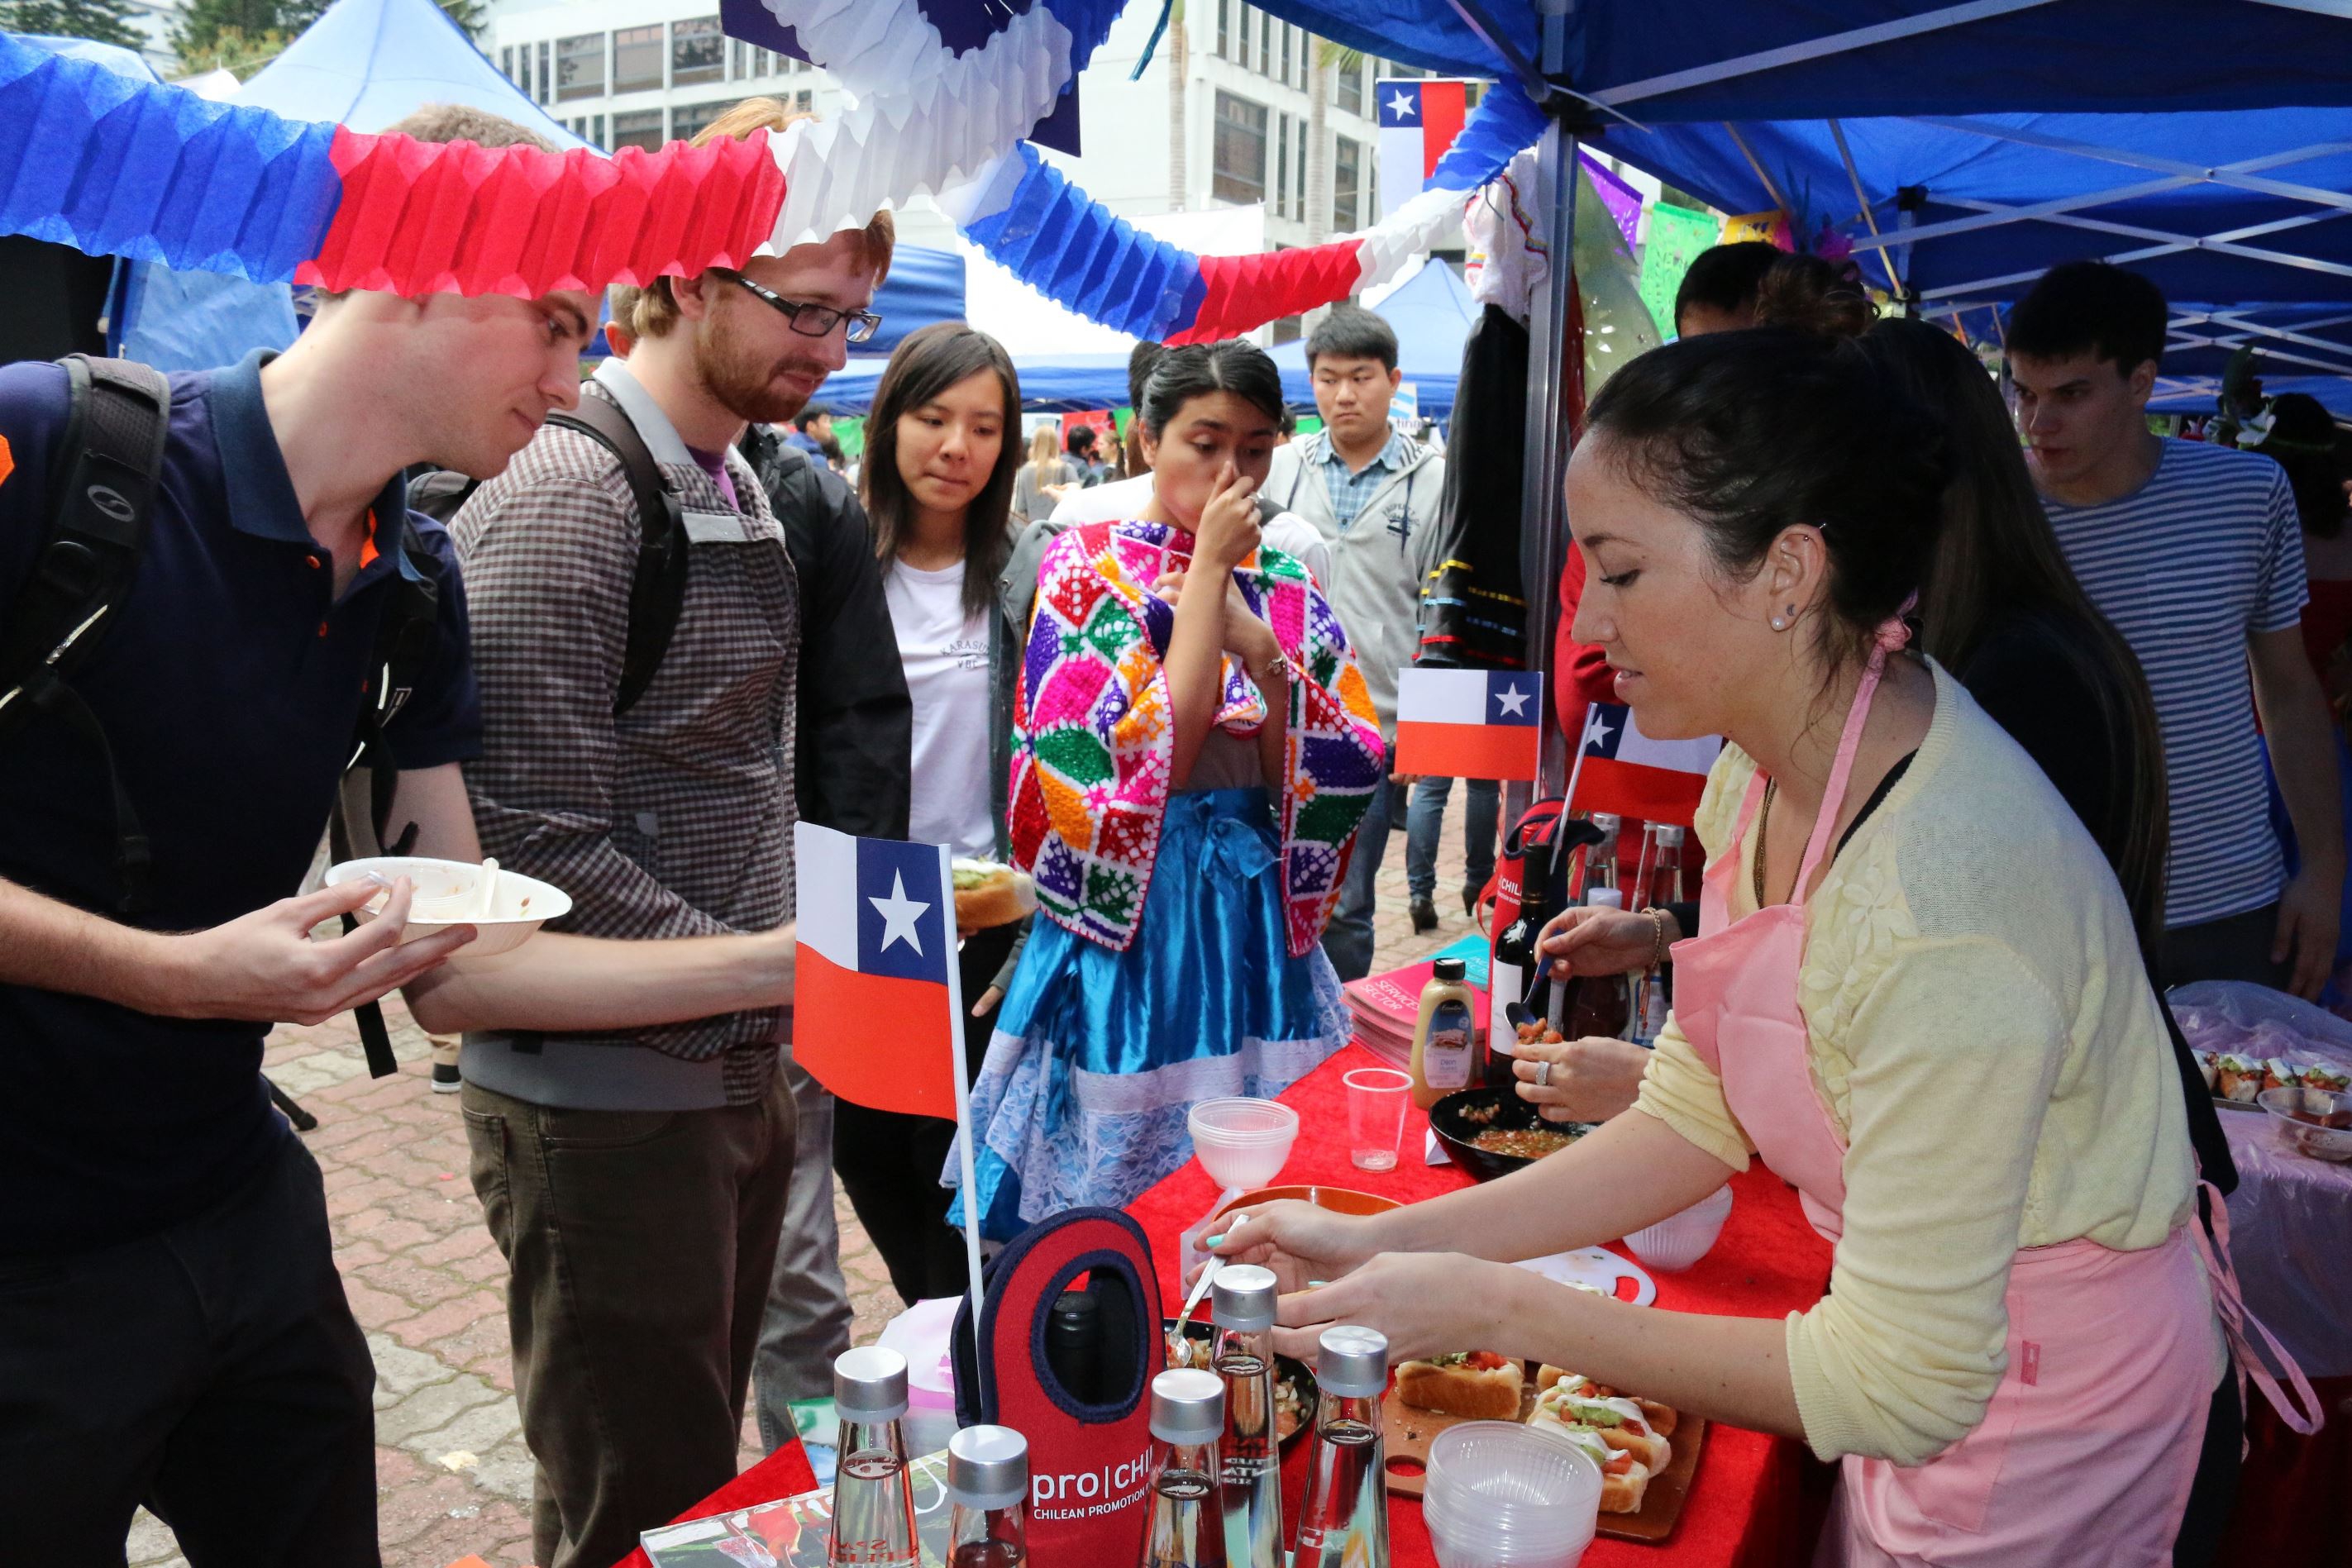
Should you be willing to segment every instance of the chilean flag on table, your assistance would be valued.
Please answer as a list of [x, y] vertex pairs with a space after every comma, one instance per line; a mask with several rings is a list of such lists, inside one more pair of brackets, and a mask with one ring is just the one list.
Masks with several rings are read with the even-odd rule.
[[1486, 779], [1534, 779], [1538, 768], [1543, 676], [1530, 672], [1409, 667], [1399, 673], [1395, 770], [1409, 774]]
[[1720, 737], [1660, 742], [1642, 734], [1625, 705], [1593, 703], [1588, 710], [1584, 732], [1570, 784], [1567, 809], [1579, 811], [1610, 813], [1659, 823], [1690, 825], [1702, 797], [1709, 771], [1721, 747]]
[[959, 987], [949, 853], [942, 846], [854, 837], [803, 821], [794, 827], [798, 918], [793, 1043], [794, 1059], [840, 1098], [875, 1109], [957, 1119], [962, 1098]]
[[1381, 217], [1384, 219], [1424, 189], [1425, 183], [1462, 130], [1467, 114], [1465, 80], [1380, 78], [1376, 82]]

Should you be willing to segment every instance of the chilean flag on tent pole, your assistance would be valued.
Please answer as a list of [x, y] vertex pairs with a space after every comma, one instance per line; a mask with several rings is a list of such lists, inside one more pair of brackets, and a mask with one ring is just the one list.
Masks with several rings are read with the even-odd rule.
[[1407, 774], [1486, 779], [1534, 779], [1538, 770], [1544, 677], [1533, 672], [1409, 667], [1399, 672], [1395, 769]]
[[1589, 813], [1611, 813], [1659, 823], [1690, 825], [1704, 792], [1706, 779], [1722, 744], [1718, 736], [1662, 742], [1643, 735], [1625, 705], [1591, 704], [1567, 792], [1566, 809]]
[[1420, 192], [1464, 127], [1467, 112], [1465, 80], [1381, 78], [1376, 80], [1380, 202], [1380, 218], [1386, 219]]

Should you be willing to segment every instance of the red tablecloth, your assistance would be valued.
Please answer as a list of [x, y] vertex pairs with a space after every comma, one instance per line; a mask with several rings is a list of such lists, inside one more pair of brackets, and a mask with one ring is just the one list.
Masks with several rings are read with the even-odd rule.
[[[1675, 1531], [1661, 1548], [1602, 1537], [1582, 1560], [1589, 1568], [1674, 1564], [1678, 1568], [1773, 1568], [1807, 1562], [1826, 1472], [1792, 1442], [1715, 1422], [1709, 1426], [1697, 1475]], [[1692, 1270], [1677, 1274], [1653, 1270], [1662, 1309], [1777, 1318], [1816, 1302], [1827, 1286], [1832, 1249], [1804, 1221], [1792, 1190], [1759, 1165], [1734, 1181], [1735, 1207], [1716, 1247]], [[1359, 1171], [1349, 1164], [1342, 1072], [1380, 1062], [1353, 1044], [1282, 1096], [1300, 1112], [1302, 1129], [1279, 1181], [1340, 1186], [1414, 1202], [1469, 1185], [1457, 1168], [1423, 1164], [1425, 1116], [1409, 1110], [1400, 1165], [1386, 1174]], [[1208, 1211], [1218, 1193], [1204, 1171], [1193, 1161], [1129, 1206], [1151, 1242], [1167, 1312], [1181, 1305], [1180, 1232]], [[1391, 1513], [1395, 1568], [1434, 1568], [1418, 1503], [1399, 1497]], [[1305, 1444], [1299, 1444], [1286, 1469], [1286, 1506], [1296, 1509]]]
[[[816, 1480], [803, 1450], [796, 1439], [777, 1449], [730, 1482], [672, 1521], [676, 1523], [751, 1507], [814, 1490]], [[650, 1560], [641, 1547], [622, 1559], [614, 1568], [651, 1568]]]

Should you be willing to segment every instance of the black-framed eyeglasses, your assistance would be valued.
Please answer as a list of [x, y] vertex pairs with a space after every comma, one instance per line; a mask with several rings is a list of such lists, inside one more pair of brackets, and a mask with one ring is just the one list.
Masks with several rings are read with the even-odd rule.
[[871, 311], [846, 311], [822, 304], [789, 300], [730, 268], [711, 268], [715, 274], [734, 282], [787, 318], [794, 332], [817, 339], [827, 336], [837, 327], [846, 322], [845, 340], [853, 345], [866, 342], [874, 337], [884, 318]]

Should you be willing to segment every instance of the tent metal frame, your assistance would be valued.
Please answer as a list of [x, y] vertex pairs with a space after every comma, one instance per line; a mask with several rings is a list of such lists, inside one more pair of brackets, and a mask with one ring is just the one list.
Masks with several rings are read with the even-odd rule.
[[[1920, 116], [1914, 123], [2107, 162], [2154, 173], [2159, 177], [2021, 205], [1947, 196], [1945, 204], [1971, 210], [1973, 215], [1882, 233], [1872, 220], [1870, 234], [1854, 239], [1854, 249], [1889, 251], [1960, 234], [2025, 222], [2043, 222], [2146, 242], [2141, 247], [2113, 252], [2103, 259], [2120, 265], [2191, 250], [2205, 250], [2261, 263], [2352, 278], [2352, 266], [2242, 243], [2352, 214], [2352, 194], [2264, 176], [2261, 172], [2352, 151], [2352, 141], [2329, 141], [2286, 149], [2218, 166], [2204, 166], [1963, 117]], [[2200, 235], [2114, 219], [2084, 216], [2084, 210], [2108, 206], [2200, 184], [2223, 186], [2306, 204], [2317, 210]], [[1988, 302], [1977, 296], [2038, 277], [2039, 267], [1923, 290], [1921, 299], [1964, 310]], [[1850, 176], [1855, 172], [1850, 155], [1845, 157]]]
[[[1493, 0], [1446, 0], [1449, 7], [1504, 60], [1550, 120], [1538, 146], [1538, 178], [1549, 201], [1550, 269], [1533, 308], [1522, 497], [1521, 560], [1529, 665], [1559, 679], [1552, 654], [1559, 613], [1555, 591], [1570, 544], [1560, 480], [1569, 453], [1565, 333], [1575, 233], [1578, 141], [1600, 115], [1622, 120], [1622, 109], [1678, 92], [2036, 9], [2060, 0], [1968, 0], [1879, 25], [1838, 32], [1583, 94], [1566, 84], [1568, 22], [1582, 0], [1532, 0], [1539, 26], [1537, 58], [1530, 58], [1493, 16]], [[2105, 258], [2122, 264], [2200, 248], [2270, 265], [2352, 277], [2352, 266], [2295, 256], [2247, 242], [2352, 214], [2352, 195], [2272, 177], [2265, 172], [2352, 149], [2352, 142], [2324, 142], [2209, 168], [1961, 117], [1915, 117], [1921, 123], [2111, 162], [2152, 176], [2101, 191], [2023, 205], [1947, 199], [1971, 215], [1920, 225], [1906, 211], [1894, 226], [1882, 228], [1838, 119], [1827, 120], [1868, 231], [1853, 248], [1874, 251], [1899, 295], [1953, 316], [1990, 304], [1997, 333], [2001, 326], [1999, 303], [1971, 297], [2037, 275], [2023, 274], [1937, 287], [1923, 299], [1908, 288], [1910, 247], [1939, 237], [2021, 222], [2050, 222], [2139, 242]], [[2309, 205], [2312, 211], [2201, 236], [2084, 214], [2085, 210], [2202, 183], [2219, 184]], [[2230, 346], [2258, 337], [2273, 360], [2352, 375], [2352, 350], [2304, 330], [2352, 321], [2352, 314], [2284, 325], [2261, 321], [2257, 308], [2179, 314], [2168, 327], [2178, 347]], [[1568, 778], [1568, 742], [1548, 701], [1538, 779], [1507, 788], [1506, 821], [1515, 821], [1535, 794], [1558, 794]], [[1722, 122], [1775, 204], [1786, 209], [1778, 186], [1736, 123]], [[2259, 0], [2281, 8], [2352, 19], [2352, 0]]]

